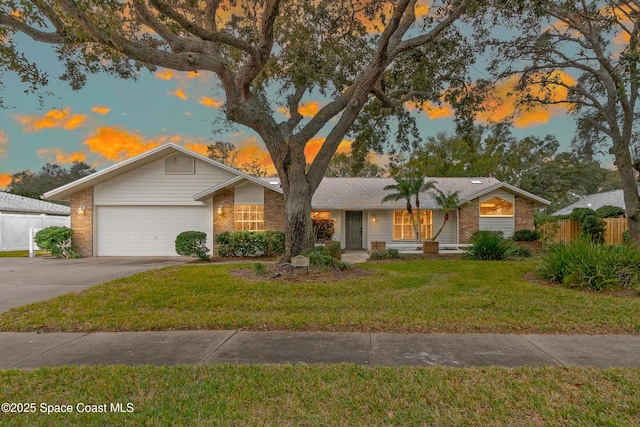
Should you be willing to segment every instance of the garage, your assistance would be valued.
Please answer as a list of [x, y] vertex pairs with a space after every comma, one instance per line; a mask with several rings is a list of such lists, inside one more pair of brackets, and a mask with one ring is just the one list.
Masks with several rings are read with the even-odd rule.
[[[206, 232], [209, 240], [213, 234], [212, 213], [211, 204], [202, 206], [96, 206], [94, 221], [96, 234], [95, 248], [97, 256], [175, 256], [175, 239], [178, 234], [184, 231], [201, 231]], [[207, 246], [211, 248], [211, 242], [207, 241]]]

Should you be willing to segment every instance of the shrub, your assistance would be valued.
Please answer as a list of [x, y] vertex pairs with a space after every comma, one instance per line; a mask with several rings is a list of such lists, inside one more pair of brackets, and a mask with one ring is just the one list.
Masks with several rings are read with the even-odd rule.
[[224, 257], [228, 257], [233, 255], [231, 248], [231, 233], [227, 231], [220, 233], [216, 236], [215, 241], [217, 245], [217, 251], [219, 256]]
[[520, 229], [522, 230], [517, 230], [515, 231], [513, 236], [513, 240], [518, 241], [535, 241], [540, 240], [540, 234], [539, 232], [535, 230], [525, 229]]
[[206, 233], [198, 231], [186, 231], [181, 233], [176, 237], [175, 244], [176, 253], [185, 256], [193, 256], [205, 261], [210, 261], [208, 254], [209, 250], [206, 246]]
[[312, 249], [308, 256], [310, 267], [322, 269], [326, 269], [329, 267], [334, 267], [340, 270], [343, 270], [347, 268], [346, 264], [336, 259], [330, 255], [326, 247], [322, 246], [317, 246]]
[[616, 218], [625, 216], [625, 210], [619, 207], [610, 205], [605, 205], [595, 210], [596, 215], [601, 218]]
[[604, 243], [605, 237], [606, 227], [606, 223], [600, 218], [594, 214], [584, 216], [580, 224], [581, 232], [581, 236], [585, 238], [593, 241], [597, 243]]
[[508, 252], [512, 245], [510, 241], [504, 238], [501, 232], [483, 230], [473, 233], [471, 239], [472, 245], [464, 255], [464, 257], [468, 259], [485, 260], [502, 260], [507, 258]]
[[340, 242], [332, 242], [327, 246], [327, 250], [330, 256], [336, 259], [341, 259], [341, 246]]
[[77, 254], [75, 246], [72, 241], [74, 231], [69, 227], [51, 226], [38, 231], [33, 238], [40, 249], [48, 251], [57, 258], [76, 258], [80, 256]]
[[256, 263], [253, 265], [254, 269], [254, 273], [259, 276], [263, 276], [266, 275], [267, 270], [265, 265], [261, 263]]
[[315, 241], [319, 242], [323, 242], [331, 239], [335, 231], [334, 221], [330, 219], [312, 219], [312, 227], [315, 237]]
[[398, 250], [396, 249], [389, 248], [384, 250], [374, 252], [370, 254], [370, 259], [374, 260], [389, 259], [400, 259], [401, 257]]
[[284, 232], [276, 231], [257, 232], [240, 230], [232, 233], [228, 232], [223, 232], [217, 235], [216, 239], [218, 255], [223, 257], [236, 256], [276, 256], [284, 254], [285, 250], [285, 236]]
[[280, 256], [284, 254], [286, 249], [285, 237], [285, 233], [281, 231], [266, 231], [263, 232], [265, 244], [264, 251], [264, 255], [269, 257]]
[[562, 283], [566, 286], [599, 291], [601, 290], [622, 288], [640, 291], [640, 250], [628, 245], [602, 245], [588, 239], [579, 239], [568, 244], [560, 244], [552, 245], [542, 259], [538, 272], [544, 279]]
[[506, 258], [510, 258], [508, 259], [515, 258], [517, 259], [522, 258], [527, 258], [532, 256], [532, 252], [530, 248], [523, 246], [513, 245], [507, 249], [506, 256]]

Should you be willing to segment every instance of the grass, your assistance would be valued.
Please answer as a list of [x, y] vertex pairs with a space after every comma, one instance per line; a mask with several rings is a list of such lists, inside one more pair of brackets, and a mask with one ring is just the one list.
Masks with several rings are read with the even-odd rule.
[[229, 329], [314, 331], [504, 333], [640, 333], [640, 298], [581, 292], [528, 282], [524, 277], [532, 272], [536, 265], [533, 261], [503, 262], [455, 261], [405, 262], [368, 265], [373, 275], [337, 283], [295, 283], [252, 281], [231, 276], [228, 272], [238, 265], [192, 265], [151, 271], [90, 288], [79, 294], [72, 294], [14, 309], [0, 315], [0, 331], [124, 331], [190, 329]]
[[[31, 371], [5, 370], [0, 385], [0, 395], [5, 402], [36, 402], [37, 412], [32, 414], [2, 413], [0, 424], [40, 426], [59, 425], [79, 426], [128, 425], [203, 426], [218, 425], [328, 425], [343, 426], [402, 425], [451, 426], [455, 425], [564, 426], [569, 425], [592, 426], [640, 425], [640, 369], [609, 369], [544, 367], [502, 368], [492, 367], [473, 369], [398, 367], [364, 367], [349, 365], [300, 365], [234, 365], [157, 367], [148, 366], [134, 367], [114, 366], [41, 368]], [[96, 405], [115, 403], [132, 404], [132, 413], [87, 414], [76, 411], [78, 403]], [[52, 405], [72, 405], [74, 412], [67, 414], [40, 413], [41, 403]]]
[[[14, 251], [0, 251], [0, 257], [28, 257], [29, 255], [29, 251], [27, 250], [16, 250]], [[36, 251], [36, 256], [46, 255], [50, 254], [46, 251], [45, 251], [40, 250]]]

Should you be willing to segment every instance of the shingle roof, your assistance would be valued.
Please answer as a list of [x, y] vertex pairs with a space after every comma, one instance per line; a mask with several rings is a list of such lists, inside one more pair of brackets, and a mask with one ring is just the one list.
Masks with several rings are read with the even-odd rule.
[[[385, 186], [397, 183], [393, 178], [324, 178], [313, 196], [312, 203], [313, 209], [389, 209], [404, 208], [405, 204], [404, 200], [392, 202], [381, 203], [382, 198], [392, 191], [383, 191]], [[527, 192], [508, 185], [494, 178], [486, 178], [450, 177], [448, 178], [428, 178], [437, 182], [436, 187], [445, 193], [449, 192], [458, 191], [460, 199], [471, 200], [494, 189], [503, 188], [529, 198], [541, 204], [548, 204], [547, 201]], [[436, 209], [436, 202], [425, 192], [420, 198], [421, 208], [430, 209]], [[265, 180], [274, 181], [278, 178], [265, 178]]]
[[553, 213], [552, 215], [570, 215], [574, 208], [590, 208], [594, 210], [606, 205], [616, 206], [623, 208], [625, 207], [624, 200], [623, 191], [621, 189], [584, 196], [582, 199], [581, 199]]
[[44, 214], [63, 215], [70, 215], [70, 207], [45, 201], [12, 194], [4, 192], [0, 192], [0, 212], [18, 212]]

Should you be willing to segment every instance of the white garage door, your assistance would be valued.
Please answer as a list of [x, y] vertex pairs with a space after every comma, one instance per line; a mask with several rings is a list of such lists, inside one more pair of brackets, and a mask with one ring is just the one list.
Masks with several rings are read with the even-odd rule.
[[96, 212], [96, 234], [97, 240], [96, 251], [98, 256], [175, 256], [175, 239], [178, 234], [184, 231], [202, 231], [207, 233], [207, 247], [211, 248], [212, 228], [212, 206], [98, 206]]

